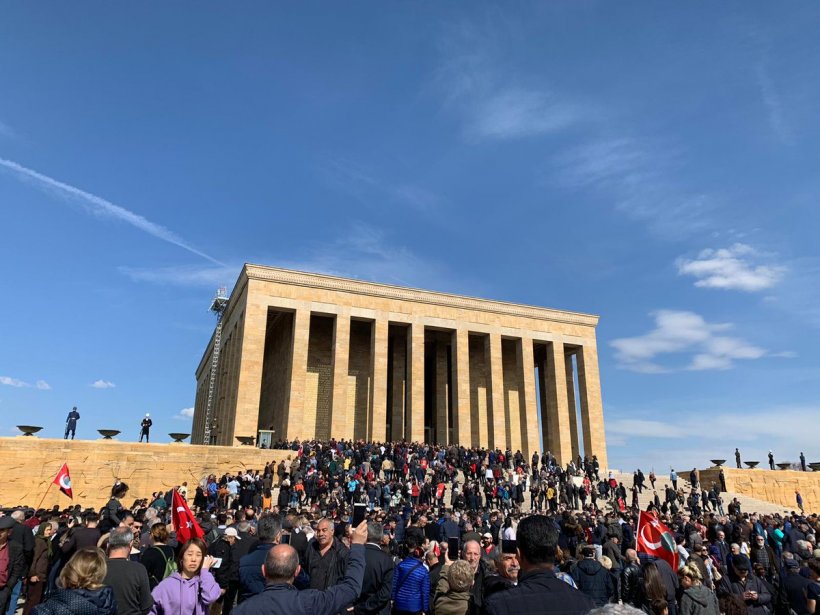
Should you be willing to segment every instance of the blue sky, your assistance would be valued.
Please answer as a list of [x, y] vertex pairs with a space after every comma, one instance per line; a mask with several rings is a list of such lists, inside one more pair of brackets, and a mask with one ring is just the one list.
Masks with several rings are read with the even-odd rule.
[[64, 416], [73, 404], [81, 410], [80, 435], [90, 437], [99, 428], [115, 428], [136, 439], [141, 414], [151, 412], [158, 436], [187, 429], [195, 390], [193, 373], [215, 323], [206, 309], [217, 285], [232, 285], [243, 262], [263, 263], [600, 314], [598, 338], [611, 466], [625, 468], [703, 465], [740, 447], [746, 458], [762, 459], [771, 447], [778, 458], [817, 457], [820, 308], [818, 214], [820, 7], [809, 2], [780, 6], [759, 2], [666, 4], [576, 2], [496, 4], [472, 3], [271, 3], [73, 4], [48, 2], [7, 4], [0, 20], [0, 248], [5, 296], [0, 312], [0, 434], [13, 435], [19, 423], [45, 425], [44, 436], [61, 436]]

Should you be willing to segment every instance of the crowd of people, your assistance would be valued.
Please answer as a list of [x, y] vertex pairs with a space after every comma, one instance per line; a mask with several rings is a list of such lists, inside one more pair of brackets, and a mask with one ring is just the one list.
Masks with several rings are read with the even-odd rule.
[[[279, 462], [254, 470], [205, 477], [189, 490], [188, 483], [129, 504], [127, 484], [114, 484], [108, 501], [99, 509], [36, 510], [20, 508], [0, 518], [0, 614], [13, 615], [22, 594], [24, 615], [190, 614], [249, 615], [273, 613], [324, 615], [520, 615], [524, 613], [626, 613], [633, 609], [651, 615], [814, 615], [820, 587], [820, 551], [817, 547], [820, 518], [802, 511], [770, 515], [744, 511], [735, 499], [724, 506], [722, 485], [703, 486], [695, 469], [685, 487], [673, 471], [658, 495], [657, 476], [636, 470], [628, 487], [601, 468], [594, 457], [560, 465], [549, 452], [526, 459], [520, 452], [415, 444], [329, 441], [277, 443]], [[647, 507], [672, 531], [679, 566], [636, 552], [639, 495], [645, 488], [655, 492]], [[203, 537], [178, 542], [171, 520], [174, 491], [189, 502]]]

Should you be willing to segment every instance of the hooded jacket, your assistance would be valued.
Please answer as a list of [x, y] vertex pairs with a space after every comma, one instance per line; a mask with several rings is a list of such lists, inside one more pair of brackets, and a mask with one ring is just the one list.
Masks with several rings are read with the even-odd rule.
[[720, 615], [720, 611], [717, 598], [714, 592], [702, 585], [697, 585], [689, 588], [684, 591], [681, 597], [680, 606], [680, 615]]
[[117, 609], [113, 591], [110, 587], [106, 586], [98, 590], [78, 589], [63, 589], [59, 588], [52, 592], [47, 600], [33, 608], [32, 615], [114, 615]]
[[185, 579], [180, 573], [176, 572], [159, 583], [152, 592], [154, 600], [154, 605], [151, 610], [151, 615], [175, 615], [182, 612], [188, 615], [206, 615], [209, 611], [208, 606], [217, 600], [220, 596], [220, 588], [209, 570], [203, 569], [200, 574], [190, 579]]
[[586, 558], [578, 562], [572, 572], [572, 576], [576, 583], [578, 589], [592, 599], [596, 606], [602, 606], [609, 602], [613, 596], [614, 592], [612, 577], [609, 571], [600, 564], [597, 560]]

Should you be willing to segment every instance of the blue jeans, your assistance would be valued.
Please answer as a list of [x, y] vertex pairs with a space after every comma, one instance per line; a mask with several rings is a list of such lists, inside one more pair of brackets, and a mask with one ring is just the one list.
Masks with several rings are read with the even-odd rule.
[[7, 610], [6, 615], [14, 615], [17, 608], [17, 604], [22, 588], [22, 580], [19, 580], [15, 585], [12, 590], [10, 596], [9, 605]]

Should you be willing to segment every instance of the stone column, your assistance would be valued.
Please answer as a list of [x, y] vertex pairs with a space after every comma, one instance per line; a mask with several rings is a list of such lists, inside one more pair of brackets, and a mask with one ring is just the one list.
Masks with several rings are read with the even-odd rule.
[[591, 459], [592, 455], [596, 455], [602, 470], [608, 468], [608, 463], [605, 438], [604, 423], [597, 351], [595, 345], [581, 346], [577, 354], [579, 378], [579, 391], [581, 399], [581, 409], [583, 418], [585, 454]]
[[402, 329], [402, 335], [394, 337], [393, 344], [392, 403], [391, 417], [392, 421], [392, 440], [396, 441], [404, 439], [406, 391], [406, 369], [408, 352], [407, 351], [407, 329]]
[[343, 310], [336, 314], [333, 341], [333, 381], [331, 412], [331, 438], [346, 439], [353, 436], [353, 423], [352, 418], [348, 416], [348, 382], [350, 339], [350, 316], [349, 311]]
[[488, 387], [490, 391], [489, 399], [491, 406], [490, 411], [492, 430], [489, 440], [491, 448], [505, 449], [507, 444], [503, 373], [501, 334], [491, 333], [485, 343], [485, 357], [489, 357], [489, 377]]
[[436, 369], [435, 394], [436, 403], [435, 414], [435, 442], [441, 444], [448, 444], [448, 408], [449, 402], [448, 379], [447, 352], [447, 347], [439, 335], [436, 341], [435, 348], [436, 355], [435, 360]]
[[523, 414], [521, 423], [524, 427], [523, 447], [522, 451], [529, 463], [532, 453], [540, 450], [538, 427], [536, 392], [534, 377], [533, 339], [528, 337], [522, 337], [517, 344], [518, 354], [517, 361], [519, 369], [520, 405]]
[[371, 420], [370, 437], [372, 441], [386, 441], [387, 429], [387, 379], [388, 319], [378, 318], [374, 322], [371, 337], [371, 346], [372, 404], [370, 415]]
[[408, 351], [408, 360], [410, 376], [409, 393], [405, 419], [405, 437], [412, 442], [422, 442], [424, 438], [424, 415], [425, 411], [424, 404], [424, 374], [425, 328], [423, 323], [417, 320], [410, 327], [410, 341]]
[[567, 397], [569, 417], [569, 425], [571, 444], [572, 458], [577, 459], [580, 453], [577, 405], [575, 390], [575, 373], [573, 366], [572, 359], [574, 352], [568, 351], [565, 346], [565, 365], [566, 377]]
[[546, 373], [547, 377], [547, 411], [549, 415], [549, 423], [552, 429], [549, 435], [549, 448], [560, 464], [564, 465], [572, 459], [566, 379], [565, 358], [563, 343], [559, 342], [551, 342], [547, 347]]
[[459, 329], [453, 333], [453, 347], [455, 351], [452, 358], [453, 374], [451, 380], [455, 389], [456, 397], [454, 413], [455, 423], [453, 432], [455, 443], [469, 447], [477, 444], [472, 437], [472, 429], [470, 399], [470, 379], [469, 334], [466, 329]]
[[306, 435], [314, 434], [303, 434], [303, 421], [305, 406], [305, 385], [309, 342], [311, 314], [309, 308], [298, 308], [294, 314], [293, 339], [291, 361], [290, 387], [288, 398], [288, 411], [286, 432], [284, 437], [290, 440], [297, 438], [302, 438]]
[[[238, 394], [235, 415], [236, 419], [233, 425], [220, 425], [219, 431], [227, 435], [223, 441], [228, 445], [238, 445], [233, 436], [257, 436], [266, 332], [268, 308], [266, 304], [253, 301], [245, 305], [245, 321], [242, 336], [242, 352], [238, 380]], [[248, 294], [254, 285], [254, 281], [248, 281]], [[240, 309], [239, 305], [234, 309]]]

